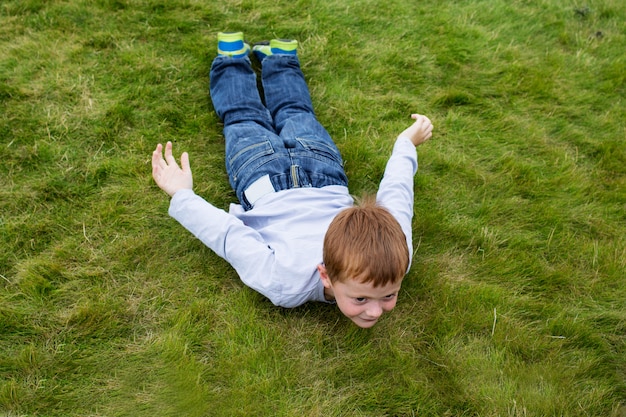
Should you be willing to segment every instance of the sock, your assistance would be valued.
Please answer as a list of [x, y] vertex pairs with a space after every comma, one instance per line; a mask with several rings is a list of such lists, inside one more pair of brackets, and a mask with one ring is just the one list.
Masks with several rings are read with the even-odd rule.
[[248, 55], [251, 47], [243, 41], [244, 36], [242, 32], [218, 32], [218, 45], [217, 49], [218, 55], [227, 56], [234, 58], [242, 58]]
[[269, 42], [261, 42], [254, 45], [253, 50], [254, 53], [261, 62], [265, 57], [272, 55], [280, 54], [291, 55], [297, 55], [297, 48], [298, 44], [297, 40], [279, 39], [273, 39]]

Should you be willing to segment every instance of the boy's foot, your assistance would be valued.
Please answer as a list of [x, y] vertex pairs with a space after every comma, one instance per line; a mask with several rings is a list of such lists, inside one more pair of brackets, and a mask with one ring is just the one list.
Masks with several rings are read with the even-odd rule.
[[234, 58], [242, 58], [247, 56], [250, 50], [250, 46], [244, 42], [244, 37], [243, 32], [219, 32], [217, 36], [218, 38], [217, 54], [223, 56], [228, 56]]
[[256, 56], [261, 63], [267, 56], [280, 54], [287, 55], [297, 55], [297, 48], [298, 44], [297, 40], [281, 39], [273, 39], [268, 42], [266, 41], [257, 43], [253, 47], [253, 51]]

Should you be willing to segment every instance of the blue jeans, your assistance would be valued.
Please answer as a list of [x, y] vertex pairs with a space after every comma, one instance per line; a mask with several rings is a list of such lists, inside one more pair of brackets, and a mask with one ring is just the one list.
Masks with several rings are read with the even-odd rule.
[[219, 56], [213, 61], [210, 74], [210, 93], [215, 110], [224, 124], [226, 167], [230, 183], [242, 206], [248, 211], [253, 205], [246, 196], [246, 190], [261, 177], [268, 177], [274, 191], [303, 187], [322, 187], [330, 185], [348, 185], [340, 152], [327, 132], [316, 119], [307, 85], [296, 56], [288, 55], [270, 55], [263, 60], [261, 75], [265, 104], [261, 99], [249, 58], [234, 58]]

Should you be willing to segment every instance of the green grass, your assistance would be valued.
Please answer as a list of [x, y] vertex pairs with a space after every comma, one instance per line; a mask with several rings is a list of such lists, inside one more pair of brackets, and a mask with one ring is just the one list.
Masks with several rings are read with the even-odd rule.
[[[626, 28], [626, 11], [621, 0], [558, 1], [492, 0], [441, 1], [375, 0], [310, 1], [85, 0], [5, 0], [0, 7], [0, 416], [25, 416], [617, 416], [626, 416]], [[232, 269], [167, 215], [168, 199], [151, 181], [149, 159], [156, 142], [175, 141], [175, 152], [190, 151], [196, 192], [223, 209], [235, 200], [223, 168], [223, 137], [208, 96], [208, 72], [215, 48], [217, 30], [244, 30], [249, 41], [289, 36], [301, 40], [300, 56], [320, 121], [328, 128], [344, 156], [353, 194], [375, 192], [395, 136], [408, 125], [410, 112], [428, 113], [437, 128], [433, 140], [420, 149], [414, 228], [416, 256], [395, 311], [370, 331], [359, 330], [331, 306], [312, 304], [291, 310], [279, 309], [241, 283]]]

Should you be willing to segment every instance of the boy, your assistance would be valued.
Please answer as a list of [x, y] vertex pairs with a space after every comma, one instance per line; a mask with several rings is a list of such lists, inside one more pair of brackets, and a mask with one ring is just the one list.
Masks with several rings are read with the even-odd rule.
[[224, 124], [226, 167], [230, 183], [241, 204], [231, 204], [228, 213], [213, 206], [192, 192], [193, 181], [187, 152], [182, 153], [180, 168], [172, 154], [172, 144], [157, 145], [152, 157], [153, 177], [158, 186], [171, 196], [169, 214], [205, 244], [233, 266], [244, 283], [269, 298], [276, 306], [295, 307], [309, 301], [333, 302], [357, 325], [364, 328], [373, 326], [383, 313], [394, 308], [402, 280], [410, 264], [412, 252], [413, 178], [417, 169], [416, 146], [431, 138], [433, 125], [426, 116], [412, 115], [415, 122], [398, 136], [375, 202], [356, 206], [349, 193], [340, 153], [329, 135], [316, 119], [307, 85], [299, 65], [296, 40], [275, 40], [254, 46], [253, 52], [260, 61], [265, 103], [261, 100], [249, 57], [250, 47], [244, 42], [242, 32], [218, 33], [218, 55], [212, 63], [210, 75], [210, 93], [215, 110]]

